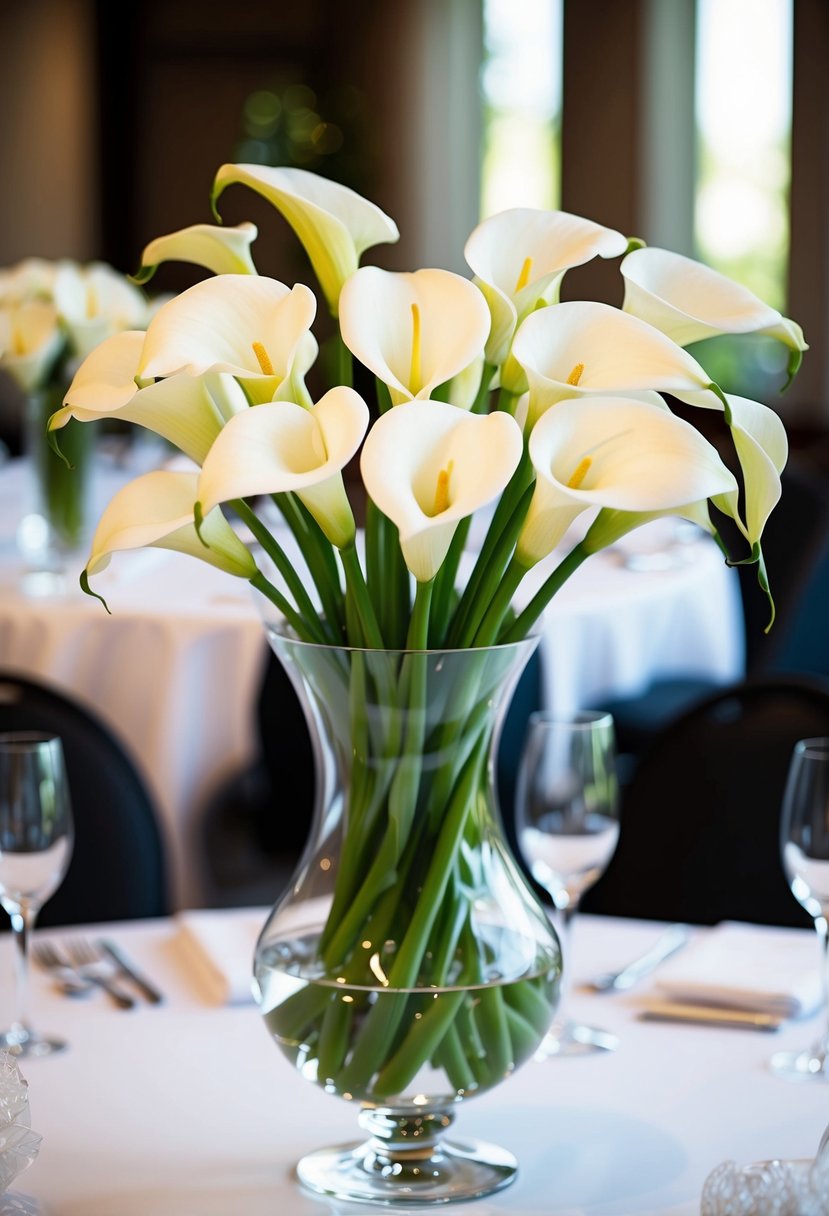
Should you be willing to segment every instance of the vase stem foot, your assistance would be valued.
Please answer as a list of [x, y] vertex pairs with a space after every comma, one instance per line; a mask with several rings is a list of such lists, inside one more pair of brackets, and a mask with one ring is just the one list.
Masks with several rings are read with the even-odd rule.
[[316, 1151], [302, 1158], [296, 1168], [300, 1181], [312, 1191], [342, 1200], [388, 1206], [437, 1205], [482, 1197], [510, 1184], [517, 1174], [517, 1162], [512, 1155], [500, 1147], [478, 1141], [466, 1142], [443, 1141], [441, 1132], [453, 1121], [447, 1111], [414, 1117], [386, 1111], [366, 1111], [359, 1121], [375, 1134], [361, 1143]]

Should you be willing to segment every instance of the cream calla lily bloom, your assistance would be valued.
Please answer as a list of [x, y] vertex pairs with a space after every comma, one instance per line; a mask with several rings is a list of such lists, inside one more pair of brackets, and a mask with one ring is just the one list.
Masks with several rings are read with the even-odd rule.
[[665, 410], [635, 399], [612, 396], [598, 396], [587, 399], [562, 401], [538, 420], [529, 438], [529, 455], [536, 473], [536, 484], [515, 555], [528, 568], [551, 552], [576, 517], [588, 508], [597, 507], [640, 514], [640, 523], [655, 514], [736, 490], [736, 481], [713, 447], [694, 427]]
[[294, 492], [308, 508], [329, 540], [340, 549], [350, 544], [356, 535], [353, 516], [344, 488], [341, 471], [356, 452], [368, 426], [370, 412], [360, 396], [348, 387], [338, 386], [329, 390], [311, 410], [291, 402], [281, 401], [257, 406], [233, 418], [222, 430], [204, 461], [198, 488], [198, 501], [205, 514], [219, 503], [255, 495]]
[[56, 269], [56, 264], [50, 260], [36, 257], [29, 257], [21, 260], [13, 266], [0, 270], [0, 304], [18, 304], [26, 300], [39, 299], [51, 300]]
[[46, 381], [64, 340], [54, 305], [44, 300], [30, 300], [22, 303], [0, 307], [0, 366], [27, 392], [37, 389]]
[[302, 378], [315, 359], [318, 344], [309, 331], [316, 312], [316, 300], [309, 288], [300, 283], [291, 289], [274, 279], [253, 275], [223, 274], [196, 284], [164, 304], [150, 321], [137, 374], [143, 381], [184, 371], [194, 377], [209, 372], [226, 372], [238, 377], [253, 403], [281, 399], [306, 401], [307, 394]]
[[70, 333], [77, 358], [84, 358], [107, 337], [124, 330], [141, 329], [147, 322], [147, 303], [143, 293], [108, 265], [97, 263], [82, 267], [70, 262], [63, 262], [57, 267], [53, 286], [54, 302]]
[[278, 168], [249, 164], [224, 164], [214, 179], [212, 202], [215, 213], [217, 199], [229, 185], [236, 183], [247, 185], [272, 203], [292, 227], [305, 248], [332, 314], [337, 316], [339, 297], [343, 284], [356, 270], [363, 252], [374, 245], [398, 241], [399, 233], [396, 224], [378, 207], [347, 187], [307, 171], [295, 168]]
[[790, 349], [789, 376], [793, 376], [800, 364], [803, 350], [808, 349], [800, 326], [763, 302], [751, 291], [718, 272], [683, 255], [657, 248], [643, 248], [630, 253], [622, 262], [621, 271], [625, 279], [624, 311], [641, 318], [665, 333], [682, 346], [707, 338], [724, 334], [756, 333], [778, 339]]
[[635, 395], [657, 406], [654, 390], [675, 393], [698, 404], [709, 404], [713, 408], [722, 408], [722, 399], [712, 388], [710, 377], [695, 359], [664, 334], [647, 323], [606, 304], [590, 301], [571, 301], [533, 312], [522, 324], [513, 343], [513, 355], [525, 369], [529, 383], [528, 425], [532, 427], [549, 407], [567, 398], [607, 394]]
[[490, 326], [489, 312], [480, 291], [464, 277], [441, 269], [424, 269], [410, 273], [390, 272], [374, 267], [364, 267], [357, 271], [344, 286], [340, 301], [340, 325], [343, 341], [353, 354], [388, 387], [394, 405], [411, 399], [427, 399], [438, 386], [465, 371], [481, 356]]
[[101, 517], [93, 539], [85, 574], [91, 576], [108, 566], [112, 552], [152, 546], [187, 553], [236, 576], [249, 579], [258, 571], [254, 559], [218, 509], [205, 516], [201, 524], [201, 539], [195, 528], [194, 515], [198, 474], [159, 470], [137, 477], [122, 488], [112, 499]]
[[249, 248], [258, 235], [257, 227], [248, 221], [233, 227], [225, 227], [208, 224], [197, 224], [157, 238], [143, 249], [139, 271], [132, 278], [136, 283], [144, 284], [150, 280], [160, 264], [170, 261], [181, 261], [201, 266], [215, 273], [257, 274]]
[[538, 306], [558, 302], [561, 282], [566, 271], [595, 257], [612, 258], [625, 253], [629, 245], [628, 239], [619, 232], [567, 212], [514, 207], [487, 218], [471, 234], [465, 246], [465, 257], [489, 306], [492, 322], [486, 349], [486, 362], [499, 367], [507, 357], [515, 331], [523, 319]]
[[520, 429], [511, 416], [502, 412], [485, 415], [471, 414], [445, 402], [428, 400], [405, 403], [381, 416], [374, 424], [363, 447], [360, 465], [366, 490], [379, 509], [398, 527], [404, 560], [417, 582], [430, 582], [444, 561], [458, 522], [497, 497], [507, 485], [521, 458], [523, 443]]
[[740, 513], [737, 490], [713, 498], [714, 505], [734, 519], [752, 549], [758, 544], [768, 518], [781, 496], [781, 475], [788, 457], [788, 439], [783, 424], [775, 412], [763, 404], [746, 398], [727, 394], [731, 422], [730, 427], [743, 477], [743, 518]]
[[49, 431], [64, 427], [72, 417], [84, 423], [111, 416], [137, 424], [167, 439], [197, 463], [201, 463], [224, 424], [232, 415], [249, 409], [246, 394], [231, 375], [218, 373], [201, 377], [180, 373], [138, 389], [135, 378], [145, 335], [139, 331], [128, 331], [106, 340], [89, 355], [79, 368], [64, 399], [64, 405], [49, 419]]

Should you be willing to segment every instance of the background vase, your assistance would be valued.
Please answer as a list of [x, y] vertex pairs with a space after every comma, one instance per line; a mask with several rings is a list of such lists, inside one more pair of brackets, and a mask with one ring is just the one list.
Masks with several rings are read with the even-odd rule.
[[315, 1192], [381, 1204], [441, 1203], [485, 1194], [513, 1180], [517, 1163], [495, 1146], [444, 1141], [456, 1105], [499, 1084], [535, 1053], [556, 1011], [562, 959], [555, 931], [506, 844], [494, 791], [493, 764], [499, 731], [513, 688], [536, 643], [446, 652], [358, 650], [297, 642], [275, 627], [268, 639], [299, 692], [311, 729], [316, 761], [317, 801], [311, 838], [292, 883], [267, 920], [256, 950], [255, 969], [260, 1009], [273, 1039], [302, 1075], [328, 1092], [361, 1106], [359, 1122], [370, 1134], [365, 1143], [311, 1153], [298, 1164], [299, 1178]]
[[61, 404], [66, 387], [62, 383], [48, 386], [28, 395], [24, 437], [24, 455], [26, 459], [28, 480], [26, 509], [18, 531], [19, 546], [29, 571], [60, 576], [74, 560], [85, 558], [92, 532], [92, 468], [97, 429], [96, 423], [71, 423], [57, 432], [58, 445], [66, 460], [61, 459], [50, 443], [47, 433], [48, 418]]

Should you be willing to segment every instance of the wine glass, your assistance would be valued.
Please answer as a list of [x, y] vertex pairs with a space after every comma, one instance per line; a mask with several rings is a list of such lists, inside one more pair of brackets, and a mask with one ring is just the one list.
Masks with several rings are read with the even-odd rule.
[[615, 736], [612, 716], [603, 712], [584, 710], [565, 716], [539, 710], [530, 715], [516, 783], [517, 842], [533, 877], [549, 894], [558, 913], [564, 964], [558, 1014], [541, 1048], [544, 1055], [581, 1054], [597, 1050], [614, 1050], [619, 1041], [614, 1034], [571, 1021], [565, 1014], [570, 982], [571, 923], [583, 893], [597, 881], [614, 853], [619, 834], [618, 787], [615, 769]]
[[[784, 793], [781, 823], [781, 850], [783, 867], [794, 895], [813, 918], [820, 939], [824, 1006], [829, 1006], [829, 737], [803, 739], [796, 743], [791, 759]], [[816, 1078], [829, 1080], [829, 1024], [812, 1046], [797, 1051], [778, 1052], [771, 1059], [772, 1068], [777, 1074], [796, 1079]]]
[[53, 735], [31, 732], [0, 733], [0, 903], [10, 916], [15, 943], [17, 988], [17, 1019], [0, 1037], [0, 1047], [17, 1056], [42, 1056], [65, 1048], [63, 1040], [43, 1037], [29, 1024], [27, 1003], [30, 935], [41, 906], [56, 891], [67, 870], [73, 847], [73, 823], [61, 739]]

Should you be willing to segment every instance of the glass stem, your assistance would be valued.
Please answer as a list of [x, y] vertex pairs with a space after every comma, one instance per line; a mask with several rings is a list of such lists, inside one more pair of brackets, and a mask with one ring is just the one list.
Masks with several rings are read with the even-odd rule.
[[815, 1047], [815, 1051], [823, 1056], [829, 1056], [829, 924], [825, 916], [821, 916], [815, 919], [815, 926], [819, 937], [821, 958], [821, 973], [824, 1021], [824, 1032]]
[[29, 964], [29, 941], [35, 918], [36, 911], [28, 901], [24, 901], [10, 914], [15, 950], [15, 963], [17, 1006], [17, 1019], [12, 1028], [18, 1035], [21, 1042], [32, 1036], [32, 1031], [28, 1018], [28, 1008], [29, 986], [28, 980]]
[[558, 922], [559, 936], [562, 955], [562, 973], [560, 985], [560, 995], [558, 1009], [556, 1016], [556, 1024], [563, 1025], [567, 1020], [567, 1012], [572, 984], [571, 959], [572, 933], [572, 922], [578, 906], [576, 901], [570, 899], [567, 904], [558, 908]]

